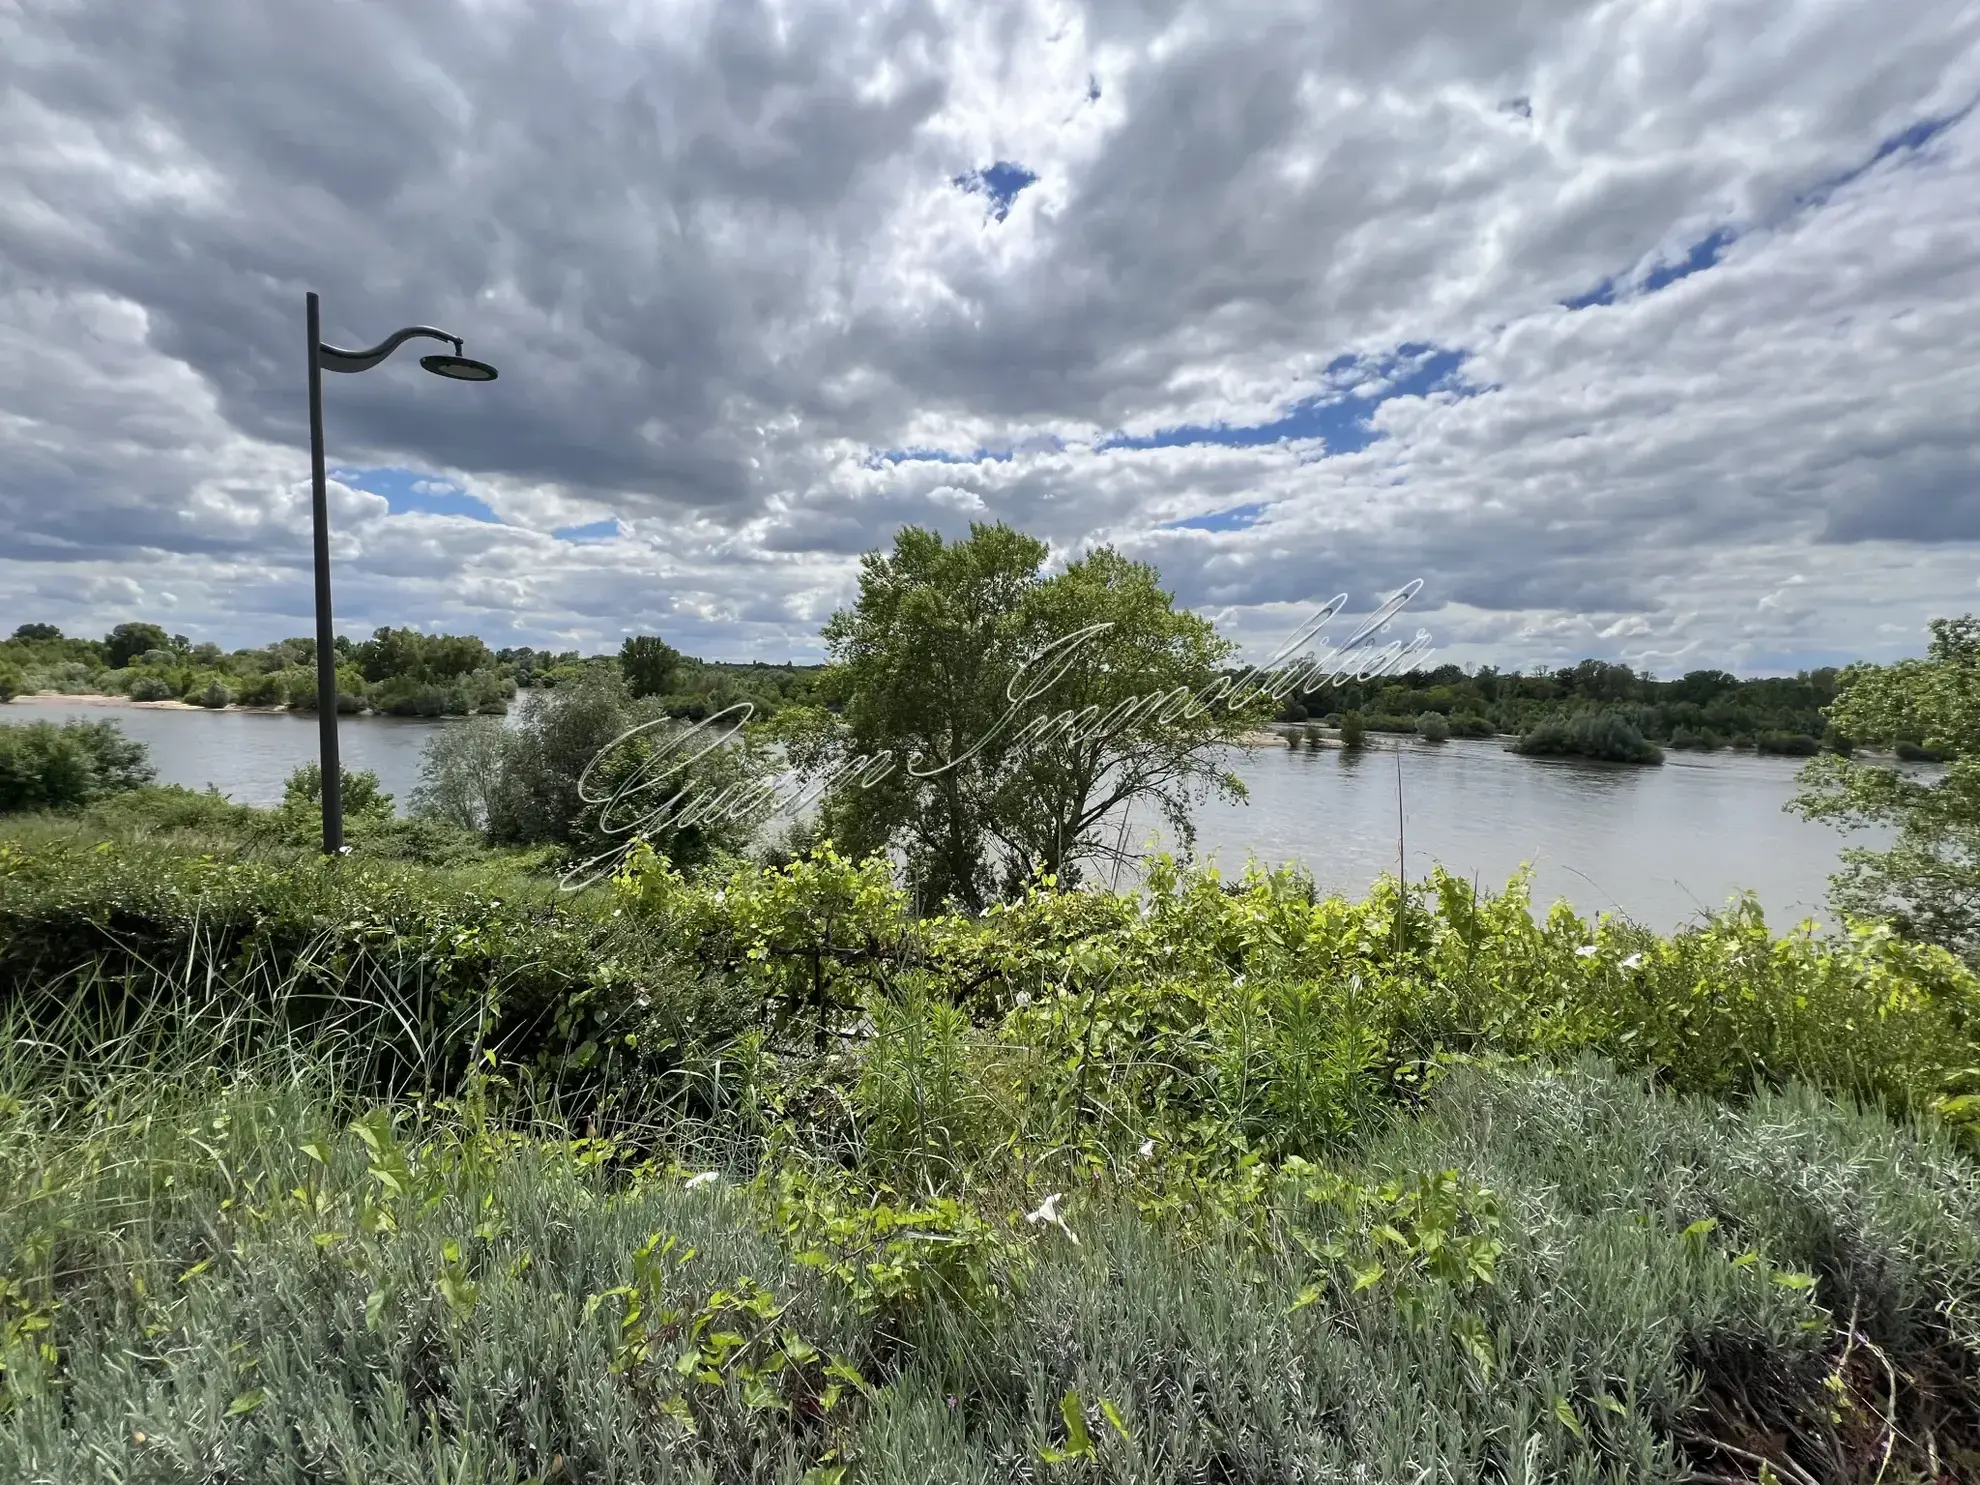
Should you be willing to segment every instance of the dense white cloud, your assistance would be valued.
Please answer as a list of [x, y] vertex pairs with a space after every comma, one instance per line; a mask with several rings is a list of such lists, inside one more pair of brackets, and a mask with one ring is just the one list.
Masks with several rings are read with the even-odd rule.
[[1367, 599], [1421, 577], [1420, 620], [1452, 657], [1515, 664], [1606, 654], [1648, 665], [1768, 668], [1916, 649], [1927, 616], [1974, 607], [1980, 503], [1980, 8], [1964, 3], [1329, 4], [601, 3], [49, 0], [0, 16], [0, 625], [45, 618], [84, 631], [142, 615], [228, 642], [306, 631], [309, 599], [301, 294], [320, 290], [333, 343], [368, 343], [404, 322], [446, 325], [504, 372], [487, 388], [420, 377], [411, 361], [326, 383], [332, 464], [351, 473], [335, 486], [340, 625], [422, 622], [515, 642], [605, 645], [644, 629], [705, 655], [802, 655], [870, 549], [901, 524], [1011, 519], [1071, 552], [1107, 540], [1157, 562], [1180, 596], [1263, 648], [1336, 591]]

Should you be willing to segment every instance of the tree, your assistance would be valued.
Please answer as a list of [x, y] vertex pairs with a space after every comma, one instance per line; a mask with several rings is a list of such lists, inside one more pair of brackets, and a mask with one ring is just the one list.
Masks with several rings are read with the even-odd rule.
[[1074, 884], [1087, 864], [1122, 861], [1140, 843], [1124, 840], [1124, 815], [1136, 804], [1153, 805], [1186, 851], [1194, 846], [1191, 805], [1211, 793], [1239, 802], [1246, 797], [1242, 783], [1222, 762], [1226, 748], [1271, 717], [1280, 702], [1259, 694], [1238, 705], [1203, 697], [1236, 649], [1206, 619], [1176, 607], [1153, 568], [1103, 547], [1034, 587], [1023, 600], [1019, 641], [1026, 663], [1018, 694], [1029, 694], [1033, 678], [1052, 682], [1023, 706], [1014, 732], [1011, 765], [997, 792], [989, 826], [1004, 849], [1005, 892], [1014, 893], [1033, 869]]
[[859, 786], [837, 789], [823, 803], [826, 827], [839, 847], [857, 855], [896, 845], [906, 854], [908, 879], [920, 902], [932, 907], [949, 900], [970, 911], [981, 910], [990, 898], [993, 873], [987, 856], [991, 822], [1008, 763], [1011, 733], [998, 725], [1012, 707], [1008, 692], [1019, 666], [1024, 600], [1037, 583], [1049, 550], [1045, 543], [1001, 523], [973, 525], [968, 539], [947, 544], [938, 533], [910, 525], [897, 534], [892, 552], [869, 552], [863, 559], [858, 595], [852, 606], [835, 613], [822, 630], [832, 664], [826, 685], [844, 704], [829, 746], [813, 746], [796, 755], [801, 763], [891, 758], [895, 765], [882, 776], [864, 773]]
[[41, 809], [81, 808], [109, 795], [144, 787], [156, 778], [143, 744], [127, 738], [113, 722], [71, 722], [59, 724], [44, 721], [17, 725], [0, 725], [0, 813]]
[[17, 627], [12, 636], [13, 641], [25, 643], [59, 640], [63, 637], [60, 629], [54, 625], [39, 623], [26, 623]]
[[1429, 742], [1446, 742], [1451, 736], [1451, 727], [1446, 716], [1431, 709], [1420, 714], [1416, 720], [1416, 729], [1418, 736]]
[[1205, 620], [1176, 608], [1151, 569], [1104, 548], [1046, 579], [1047, 545], [1006, 525], [978, 525], [959, 543], [913, 526], [898, 533], [892, 552], [866, 555], [857, 600], [827, 623], [828, 692], [844, 701], [839, 718], [799, 710], [779, 720], [793, 759], [814, 775], [875, 760], [856, 781], [827, 793], [822, 811], [826, 830], [840, 847], [857, 853], [899, 848], [919, 902], [977, 911], [1039, 869], [1071, 882], [1084, 865], [1119, 857], [1124, 845], [1108, 827], [1136, 803], [1151, 803], [1186, 843], [1192, 838], [1187, 805], [1207, 791], [1242, 798], [1241, 785], [1218, 761], [1222, 747], [1272, 713], [1278, 703], [1259, 694], [1240, 706], [1196, 701], [1232, 650]]
[[[720, 853], [737, 853], [748, 843], [760, 821], [746, 809], [718, 807], [706, 815], [692, 806], [737, 799], [761, 771], [754, 752], [744, 741], [724, 740], [730, 728], [695, 729], [667, 718], [651, 699], [633, 699], [615, 671], [601, 668], [585, 672], [552, 690], [531, 692], [519, 723], [499, 744], [499, 771], [485, 794], [487, 836], [496, 845], [563, 845], [577, 862], [611, 855], [638, 837], [678, 865], [697, 865]], [[600, 805], [625, 786], [623, 801], [607, 812]], [[685, 798], [681, 808], [664, 808], [678, 794]]]
[[1849, 833], [1872, 827], [1896, 831], [1888, 850], [1844, 849], [1844, 870], [1831, 879], [1831, 903], [1846, 916], [1889, 923], [1907, 936], [1940, 945], [1980, 967], [1980, 618], [1933, 619], [1927, 656], [1886, 666], [1852, 665], [1837, 677], [1838, 694], [1829, 711], [1835, 732], [1856, 746], [1922, 746], [1951, 759], [1942, 777], [1931, 778], [1838, 752], [1812, 759], [1799, 774], [1800, 793], [1787, 806], [1810, 819], [1827, 820]]
[[479, 718], [441, 728], [427, 745], [422, 756], [420, 782], [410, 801], [414, 816], [441, 819], [470, 830], [487, 831], [491, 816], [490, 800], [502, 777], [509, 731], [501, 721]]
[[669, 692], [683, 656], [656, 636], [631, 636], [624, 641], [619, 656], [621, 673], [633, 697], [659, 696]]
[[171, 650], [171, 638], [159, 625], [146, 623], [124, 623], [116, 626], [103, 640], [105, 663], [111, 669], [125, 668], [134, 658], [154, 650]]

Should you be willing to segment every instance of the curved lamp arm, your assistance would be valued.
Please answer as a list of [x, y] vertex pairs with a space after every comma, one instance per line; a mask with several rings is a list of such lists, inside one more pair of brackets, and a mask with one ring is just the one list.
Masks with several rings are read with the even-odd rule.
[[320, 342], [316, 350], [322, 369], [350, 373], [361, 372], [379, 364], [408, 340], [421, 337], [437, 339], [452, 344], [457, 356], [462, 350], [462, 340], [432, 327], [419, 326], [401, 329], [376, 347], [361, 351], [342, 350]]

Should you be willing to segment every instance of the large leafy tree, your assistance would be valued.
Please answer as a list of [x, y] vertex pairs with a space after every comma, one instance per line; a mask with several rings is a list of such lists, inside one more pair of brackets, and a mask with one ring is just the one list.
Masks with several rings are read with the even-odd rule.
[[1020, 645], [1027, 662], [1019, 695], [1042, 685], [1040, 695], [1026, 703], [1011, 762], [991, 816], [991, 829], [1006, 849], [1007, 891], [1018, 886], [1018, 874], [1037, 868], [1070, 883], [1092, 864], [1121, 860], [1141, 843], [1128, 838], [1128, 811], [1138, 804], [1157, 812], [1186, 849], [1195, 842], [1190, 807], [1210, 793], [1241, 801], [1244, 786], [1225, 765], [1226, 746], [1269, 718], [1278, 704], [1259, 695], [1249, 702], [1201, 699], [1235, 649], [1206, 619], [1176, 605], [1152, 568], [1103, 547], [1031, 589], [1021, 609]]
[[170, 650], [172, 639], [158, 624], [128, 622], [117, 625], [105, 638], [103, 644], [105, 662], [111, 669], [120, 669], [127, 666], [139, 656], [154, 650]]
[[1150, 804], [1188, 841], [1188, 804], [1204, 791], [1243, 792], [1221, 763], [1221, 748], [1272, 706], [1192, 705], [1231, 651], [1205, 620], [1177, 608], [1151, 569], [1104, 548], [1048, 578], [1046, 543], [1001, 524], [974, 526], [961, 542], [913, 526], [899, 532], [892, 550], [866, 556], [857, 600], [825, 626], [832, 666], [826, 688], [844, 704], [836, 720], [808, 712], [780, 720], [797, 762], [816, 774], [862, 759], [882, 760], [826, 795], [823, 822], [839, 846], [859, 852], [898, 848], [919, 901], [978, 910], [1040, 868], [1070, 881], [1084, 865], [1122, 855], [1121, 822], [1136, 803]]
[[657, 636], [631, 636], [624, 641], [619, 657], [621, 673], [632, 695], [638, 697], [665, 695], [670, 691], [683, 656]]
[[906, 855], [910, 881], [920, 899], [931, 907], [947, 900], [977, 911], [989, 900], [994, 878], [986, 847], [1011, 739], [998, 725], [1012, 707], [1007, 693], [1021, 661], [1022, 607], [1050, 551], [1044, 542], [1001, 523], [973, 525], [968, 539], [949, 544], [936, 532], [912, 526], [899, 531], [892, 551], [866, 554], [855, 604], [833, 615], [823, 632], [833, 666], [827, 688], [844, 701], [833, 747], [812, 749], [808, 759], [893, 758], [894, 766], [881, 777], [874, 770], [828, 796], [823, 806], [828, 828], [841, 846], [861, 854], [897, 845]]
[[1843, 852], [1844, 870], [1831, 880], [1833, 905], [1850, 916], [1886, 921], [1908, 935], [1940, 945], [1980, 965], [1980, 618], [1934, 619], [1927, 657], [1884, 666], [1853, 665], [1841, 674], [1830, 715], [1836, 731], [1858, 745], [1920, 744], [1951, 759], [1944, 776], [1932, 779], [1859, 757], [1823, 756], [1806, 765], [1792, 807], [1807, 818], [1828, 820], [1849, 831], [1880, 827], [1894, 833], [1888, 849], [1849, 848]]

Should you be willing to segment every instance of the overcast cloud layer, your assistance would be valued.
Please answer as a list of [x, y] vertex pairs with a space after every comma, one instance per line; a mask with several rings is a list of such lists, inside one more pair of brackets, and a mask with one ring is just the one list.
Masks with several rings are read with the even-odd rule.
[[91, 634], [139, 616], [230, 644], [308, 631], [308, 468], [301, 297], [318, 289], [333, 344], [368, 345], [402, 324], [441, 324], [503, 370], [482, 388], [422, 376], [412, 351], [361, 377], [326, 376], [340, 629], [402, 623], [592, 650], [645, 631], [711, 657], [813, 657], [818, 623], [851, 593], [859, 555], [911, 521], [954, 532], [999, 517], [1048, 537], [1061, 557], [1104, 541], [1156, 562], [1179, 597], [1262, 649], [1337, 591], [1369, 603], [1419, 577], [1418, 613], [1447, 658], [1524, 666], [1602, 654], [1666, 672], [1706, 665], [1761, 671], [1917, 651], [1928, 616], [1980, 608], [1980, 4], [1748, 3], [1016, 4], [401, 0], [0, 0], [0, 626], [40, 618]]

